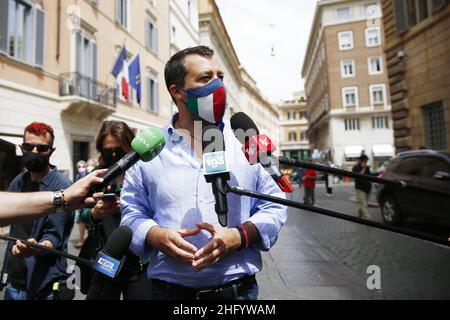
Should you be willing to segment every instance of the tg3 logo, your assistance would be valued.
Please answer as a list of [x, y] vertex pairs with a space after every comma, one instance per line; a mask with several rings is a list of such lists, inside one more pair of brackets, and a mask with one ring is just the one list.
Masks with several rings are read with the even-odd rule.
[[219, 152], [207, 153], [206, 152], [203, 156], [204, 171], [205, 175], [222, 173], [228, 171], [224, 150]]

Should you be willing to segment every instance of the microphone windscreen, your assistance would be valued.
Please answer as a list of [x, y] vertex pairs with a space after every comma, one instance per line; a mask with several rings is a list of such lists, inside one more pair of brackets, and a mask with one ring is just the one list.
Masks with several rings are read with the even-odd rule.
[[259, 129], [251, 118], [246, 114], [242, 112], [238, 112], [231, 117], [230, 121], [233, 132], [234, 131], [236, 138], [242, 143], [240, 144], [245, 144], [247, 139], [255, 135], [259, 135]]
[[209, 125], [211, 126], [207, 126], [203, 129], [202, 138], [202, 147], [203, 153], [207, 153], [225, 151], [225, 145], [223, 133], [217, 126]]
[[140, 133], [133, 141], [131, 145], [134, 151], [136, 151], [144, 162], [148, 162], [152, 160], [159, 155], [159, 154], [164, 148], [166, 144], [164, 136], [160, 129], [156, 128], [150, 128]]
[[109, 238], [103, 251], [108, 255], [114, 258], [114, 259], [121, 260], [128, 250], [130, 246], [132, 239], [133, 234], [131, 229], [125, 226], [121, 226], [112, 232]]

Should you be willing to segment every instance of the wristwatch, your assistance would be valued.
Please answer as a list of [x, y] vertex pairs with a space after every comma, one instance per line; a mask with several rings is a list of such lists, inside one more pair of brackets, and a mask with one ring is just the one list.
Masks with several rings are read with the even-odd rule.
[[55, 207], [56, 211], [56, 213], [65, 213], [67, 210], [67, 204], [64, 199], [64, 190], [60, 190], [62, 191], [58, 191], [54, 192], [54, 196], [53, 203]]

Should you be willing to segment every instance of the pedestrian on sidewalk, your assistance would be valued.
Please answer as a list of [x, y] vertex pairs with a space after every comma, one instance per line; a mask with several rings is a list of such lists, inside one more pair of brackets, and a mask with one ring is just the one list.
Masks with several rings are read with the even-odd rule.
[[[332, 183], [333, 183], [332, 179], [332, 175], [326, 174], [325, 173], [324, 177], [326, 189], [326, 195], [330, 197], [331, 195], [332, 197], [332, 190], [333, 192]], [[326, 166], [330, 167], [330, 162], [326, 161], [325, 164]]]
[[314, 206], [315, 204], [315, 190], [317, 175], [316, 171], [311, 169], [308, 169], [304, 174], [303, 179], [302, 177], [304, 188], [304, 204]]
[[[371, 190], [372, 185], [370, 181], [360, 179], [356, 179], [355, 182], [356, 197], [357, 197], [359, 204], [359, 208], [358, 212], [358, 216], [366, 219], [370, 219], [368, 207], [368, 203], [369, 197]], [[369, 160], [367, 156], [363, 154], [359, 157], [359, 162], [354, 166], [352, 171], [359, 174], [368, 175], [372, 175], [370, 170], [370, 166], [368, 166], [368, 160]]]
[[294, 181], [298, 184], [299, 188], [299, 191], [301, 195], [301, 191], [303, 183], [303, 177], [305, 173], [305, 169], [300, 167], [294, 173], [292, 179]]

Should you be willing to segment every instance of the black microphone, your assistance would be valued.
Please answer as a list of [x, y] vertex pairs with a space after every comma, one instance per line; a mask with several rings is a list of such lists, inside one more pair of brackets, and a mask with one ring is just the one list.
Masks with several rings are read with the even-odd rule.
[[104, 278], [108, 277], [112, 279], [116, 278], [120, 271], [124, 261], [124, 256], [130, 246], [132, 238], [132, 233], [131, 229], [125, 226], [123, 226], [116, 229], [111, 235], [106, 244], [105, 248], [101, 251], [99, 253], [94, 261], [81, 258], [68, 253], [49, 248], [39, 244], [9, 236], [0, 235], [0, 240], [8, 241], [13, 243], [20, 241], [30, 247], [36, 249], [40, 250], [52, 255], [65, 257], [66, 258], [75, 261], [80, 268], [85, 267], [95, 270], [102, 274]]
[[227, 183], [230, 179], [230, 177], [225, 156], [225, 145], [223, 133], [217, 126], [208, 126], [204, 128], [202, 136], [203, 158], [203, 166], [205, 178], [207, 183], [211, 183], [215, 201], [215, 210], [218, 216], [219, 223], [224, 227], [227, 226], [227, 215], [228, 211], [227, 194]]
[[114, 300], [116, 296], [113, 289], [115, 285], [114, 281], [120, 272], [122, 267], [126, 260], [126, 254], [131, 243], [133, 234], [130, 228], [125, 226], [121, 226], [114, 231], [109, 238], [104, 249], [98, 254], [94, 262], [93, 267], [97, 272], [93, 278], [92, 284], [87, 294], [86, 300]]
[[294, 192], [294, 189], [287, 178], [281, 173], [278, 167], [272, 164], [271, 154], [276, 150], [276, 146], [272, 142], [268, 136], [260, 133], [258, 128], [251, 118], [241, 111], [232, 116], [230, 120], [231, 126], [236, 137], [244, 146], [243, 149], [245, 155], [247, 159], [252, 165], [259, 162], [271, 176], [283, 192], [288, 193]]

